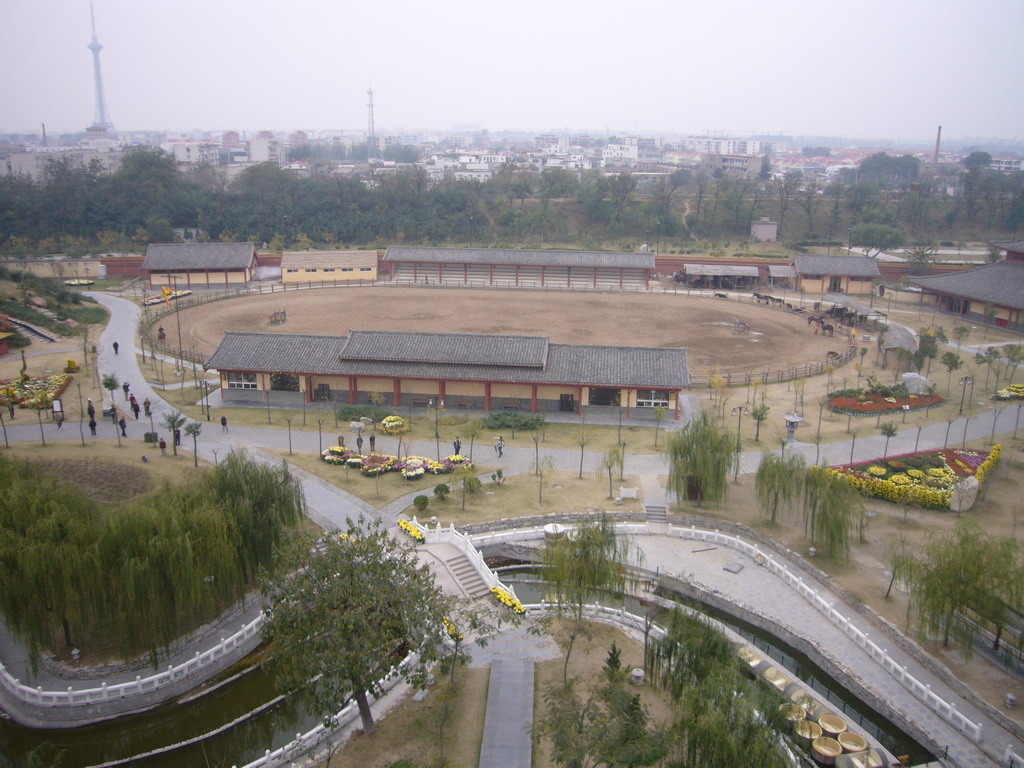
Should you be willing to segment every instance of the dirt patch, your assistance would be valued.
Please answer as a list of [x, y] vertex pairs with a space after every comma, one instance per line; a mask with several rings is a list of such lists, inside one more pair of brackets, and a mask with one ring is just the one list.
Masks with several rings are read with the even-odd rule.
[[131, 465], [91, 460], [42, 460], [35, 463], [61, 485], [79, 488], [88, 497], [98, 502], [116, 503], [125, 501], [149, 490], [153, 484], [148, 472]]
[[[669, 294], [587, 294], [510, 290], [503, 291], [379, 286], [368, 289], [321, 289], [247, 297], [207, 304], [180, 312], [184, 346], [208, 355], [218, 346], [226, 330], [345, 335], [352, 329], [533, 335], [547, 336], [555, 343], [645, 346], [688, 347], [690, 372], [703, 373], [717, 366], [724, 372], [758, 371], [823, 360], [828, 351], [844, 351], [845, 339], [816, 336], [804, 316], [735, 299], [728, 300]], [[170, 345], [178, 345], [176, 323], [163, 322]], [[286, 324], [270, 326], [269, 313], [287, 310]], [[731, 330], [736, 319], [749, 324], [750, 334], [736, 336]]]

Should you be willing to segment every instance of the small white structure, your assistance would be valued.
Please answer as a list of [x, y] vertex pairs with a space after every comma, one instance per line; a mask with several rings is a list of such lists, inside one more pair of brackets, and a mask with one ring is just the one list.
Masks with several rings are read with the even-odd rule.
[[773, 242], [777, 240], [778, 223], [770, 220], [767, 216], [751, 222], [751, 230], [750, 235], [751, 239], [761, 242]]

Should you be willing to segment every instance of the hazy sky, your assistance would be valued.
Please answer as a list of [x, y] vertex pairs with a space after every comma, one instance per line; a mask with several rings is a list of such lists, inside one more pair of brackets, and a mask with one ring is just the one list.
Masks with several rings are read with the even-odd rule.
[[[608, 129], [623, 132], [771, 132], [902, 139], [932, 138], [940, 123], [948, 137], [1024, 137], [1024, 45], [1024, 0], [687, 0], [470, 2], [466, 0], [288, 0], [93, 0], [110, 119], [118, 129], [366, 129], [368, 85], [374, 89], [377, 132], [476, 124], [492, 130]], [[82, 129], [93, 121], [94, 104], [88, 0], [0, 0], [0, 131]]]

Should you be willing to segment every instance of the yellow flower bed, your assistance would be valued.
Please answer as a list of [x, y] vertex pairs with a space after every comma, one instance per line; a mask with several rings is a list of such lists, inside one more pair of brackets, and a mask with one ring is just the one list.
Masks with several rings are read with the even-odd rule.
[[498, 587], [493, 587], [490, 591], [498, 601], [512, 610], [518, 615], [524, 615], [526, 611], [521, 602], [506, 591]]
[[399, 528], [417, 542], [421, 544], [424, 540], [424, 536], [417, 526], [410, 521], [405, 519], [399, 519], [398, 524]]
[[443, 617], [443, 625], [447, 634], [453, 641], [458, 642], [464, 639], [464, 635], [457, 628], [447, 617]]

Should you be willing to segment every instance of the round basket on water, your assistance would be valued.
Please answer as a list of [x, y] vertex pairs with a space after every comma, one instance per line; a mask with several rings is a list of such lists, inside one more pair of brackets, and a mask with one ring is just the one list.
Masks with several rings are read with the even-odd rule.
[[805, 746], [809, 746], [816, 739], [822, 735], [822, 729], [817, 723], [809, 720], [802, 720], [795, 723], [794, 727], [796, 739]]
[[866, 739], [858, 734], [847, 731], [839, 734], [838, 741], [845, 752], [858, 752], [866, 750], [868, 746]]
[[824, 765], [833, 765], [836, 757], [842, 753], [842, 748], [838, 741], [828, 736], [820, 736], [813, 741], [812, 746], [812, 755], [817, 762]]
[[844, 719], [834, 714], [826, 714], [818, 718], [818, 723], [821, 725], [824, 735], [834, 738], [848, 729]]

